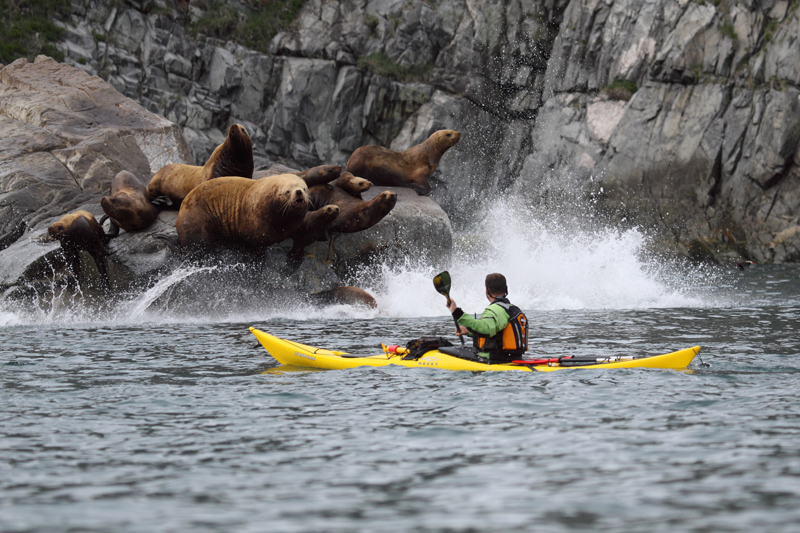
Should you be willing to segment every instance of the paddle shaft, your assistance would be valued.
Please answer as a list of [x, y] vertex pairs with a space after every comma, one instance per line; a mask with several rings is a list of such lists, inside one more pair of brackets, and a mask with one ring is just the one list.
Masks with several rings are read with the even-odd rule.
[[[454, 321], [456, 329], [456, 331], [458, 331], [460, 326], [456, 318], [454, 316]], [[459, 334], [458, 335], [458, 336], [461, 342], [461, 345], [464, 346], [465, 344], [463, 337], [463, 335]], [[451, 300], [448, 293], [447, 298], [447, 304], [449, 307]]]

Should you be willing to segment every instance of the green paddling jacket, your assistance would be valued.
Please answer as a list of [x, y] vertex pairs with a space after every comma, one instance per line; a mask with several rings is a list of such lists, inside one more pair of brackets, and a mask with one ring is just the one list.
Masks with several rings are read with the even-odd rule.
[[509, 314], [500, 303], [510, 305], [509, 299], [502, 297], [498, 297], [485, 309], [479, 319], [474, 318], [459, 308], [452, 313], [458, 324], [465, 326], [469, 332], [469, 336], [473, 338], [473, 346], [478, 349], [478, 340], [481, 336], [487, 338], [485, 345], [480, 350], [478, 355], [484, 358], [489, 358], [490, 354], [495, 355], [498, 351], [498, 343], [502, 341], [498, 338], [494, 338], [505, 329], [509, 322]]

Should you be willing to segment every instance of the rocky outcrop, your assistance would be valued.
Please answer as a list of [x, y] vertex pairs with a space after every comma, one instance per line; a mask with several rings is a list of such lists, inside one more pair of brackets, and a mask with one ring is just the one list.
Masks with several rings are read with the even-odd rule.
[[[568, 200], [578, 213], [595, 208], [618, 223], [635, 223], [659, 230], [665, 247], [684, 251], [701, 247], [718, 256], [743, 256], [764, 261], [800, 261], [798, 199], [800, 195], [797, 104], [800, 64], [794, 49], [800, 30], [800, 10], [789, 0], [721, 0], [714, 2], [683, 0], [465, 0], [307, 1], [293, 30], [276, 35], [265, 54], [235, 44], [187, 35], [185, 27], [201, 14], [168, 1], [111, 5], [93, 0], [74, 0], [64, 51], [71, 64], [100, 75], [125, 94], [182, 126], [197, 161], [205, 158], [231, 122], [242, 122], [252, 134], [257, 159], [303, 168], [322, 163], [343, 164], [358, 145], [379, 144], [402, 150], [425, 139], [434, 127], [460, 130], [463, 141], [445, 156], [432, 180], [435, 198], [461, 229], [480, 216], [486, 198], [511, 192], [534, 203]], [[625, 90], [614, 90], [615, 83], [625, 81]], [[230, 2], [246, 16], [242, 3]]]
[[98, 199], [109, 192], [112, 177], [122, 170], [128, 170], [146, 179], [164, 164], [188, 161], [190, 153], [178, 127], [163, 118], [147, 112], [138, 104], [120, 94], [102, 80], [41, 55], [34, 64], [22, 59], [0, 69], [0, 117], [5, 133], [0, 150], [2, 154], [0, 180], [0, 233], [10, 234], [22, 227], [0, 252], [0, 286], [8, 288], [20, 282], [53, 274], [50, 270], [62, 270], [54, 253], [58, 248], [57, 243], [43, 242], [47, 227], [63, 215], [78, 209], [85, 209], [99, 219], [103, 214]]
[[[100, 79], [41, 55], [33, 64], [21, 59], [0, 69], [0, 120], [6, 133], [0, 144], [0, 294], [28, 302], [33, 297], [47, 297], [69, 284], [70, 277], [58, 252], [60, 245], [47, 239], [47, 227], [68, 212], [83, 209], [101, 218], [100, 198], [108, 193], [112, 179], [121, 169], [132, 172], [145, 182], [165, 164], [189, 162], [191, 156], [180, 130], [174, 123], [149, 112]], [[452, 236], [448, 218], [433, 200], [403, 191], [392, 214], [368, 231], [339, 238], [329, 248], [333, 255], [322, 257], [322, 242], [318, 251], [311, 251], [302, 271], [287, 283], [293, 288], [312, 293], [341, 283], [349, 268], [362, 267], [372, 254], [392, 251], [400, 255], [426, 255], [426, 261], [443, 264], [449, 258]], [[123, 232], [109, 242], [108, 272], [115, 292], [145, 288], [167, 275], [186, 259], [169, 246], [175, 241], [176, 211], [162, 211], [155, 224], [143, 231]], [[277, 271], [287, 256], [278, 248], [273, 253]], [[84, 269], [95, 270], [88, 255], [83, 262]]]

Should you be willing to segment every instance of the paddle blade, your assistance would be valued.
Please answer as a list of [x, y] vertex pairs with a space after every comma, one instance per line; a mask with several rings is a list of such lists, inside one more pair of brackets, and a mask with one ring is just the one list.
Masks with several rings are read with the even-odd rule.
[[440, 294], [444, 295], [449, 298], [449, 293], [451, 285], [451, 279], [448, 271], [443, 271], [435, 276], [433, 279], [434, 287]]

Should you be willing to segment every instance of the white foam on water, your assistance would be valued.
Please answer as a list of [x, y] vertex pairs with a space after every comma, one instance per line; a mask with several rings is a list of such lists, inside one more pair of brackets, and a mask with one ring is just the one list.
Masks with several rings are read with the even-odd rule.
[[4, 311], [0, 311], [0, 327], [6, 327], [19, 325], [23, 323], [20, 316], [14, 312]]
[[[464, 309], [479, 311], [485, 307], [484, 279], [488, 273], [499, 272], [507, 277], [511, 301], [524, 309], [550, 310], [561, 309], [627, 309], [710, 306], [718, 303], [699, 296], [693, 285], [702, 281], [689, 279], [678, 267], [647, 256], [645, 249], [647, 242], [645, 233], [639, 229], [619, 230], [609, 227], [592, 230], [577, 230], [555, 219], [544, 223], [520, 212], [520, 207], [500, 204], [491, 210], [492, 217], [480, 227], [456, 239], [453, 262], [449, 269], [452, 280], [451, 296]], [[433, 290], [432, 279], [436, 273], [429, 266], [384, 265], [379, 281], [366, 288], [375, 294], [382, 312], [390, 316], [440, 316], [446, 313], [445, 298]]]

